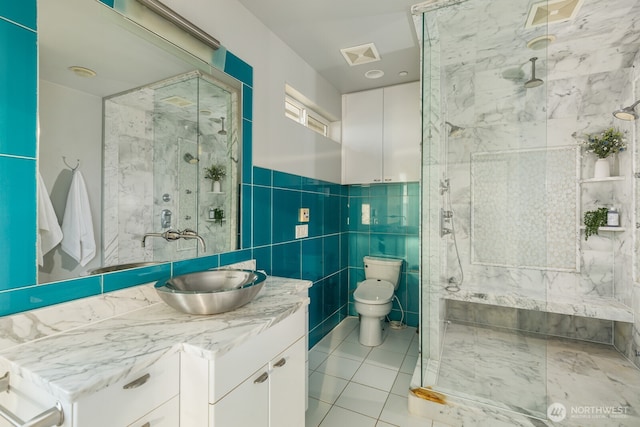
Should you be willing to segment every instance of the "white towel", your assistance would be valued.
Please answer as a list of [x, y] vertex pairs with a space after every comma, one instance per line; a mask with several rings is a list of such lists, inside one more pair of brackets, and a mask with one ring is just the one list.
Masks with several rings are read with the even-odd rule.
[[62, 225], [62, 229], [64, 236], [62, 242], [62, 249], [77, 261], [83, 266], [96, 256], [96, 247], [93, 230], [93, 225], [88, 196], [84, 180], [80, 171], [75, 171], [72, 180], [68, 196]]
[[38, 264], [43, 267], [43, 256], [60, 243], [63, 237], [63, 234], [58, 222], [58, 219], [53, 208], [45, 183], [39, 171], [38, 172], [37, 198], [38, 202]]

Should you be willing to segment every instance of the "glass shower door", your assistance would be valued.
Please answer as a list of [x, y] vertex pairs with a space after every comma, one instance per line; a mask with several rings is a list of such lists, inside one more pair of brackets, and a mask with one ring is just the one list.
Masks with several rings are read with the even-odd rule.
[[469, 0], [429, 5], [422, 15], [423, 143], [421, 333], [421, 384], [454, 399], [465, 399], [545, 419], [547, 410], [546, 303], [550, 276], [578, 270], [575, 241], [577, 152], [575, 148], [551, 147], [547, 140], [545, 50], [528, 49], [527, 39], [546, 34], [546, 25], [525, 29], [526, 16], [532, 2], [525, 0], [492, 2]]

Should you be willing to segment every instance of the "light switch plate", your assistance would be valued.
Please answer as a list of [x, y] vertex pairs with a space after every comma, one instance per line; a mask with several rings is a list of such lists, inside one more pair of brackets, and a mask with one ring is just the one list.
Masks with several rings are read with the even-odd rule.
[[296, 225], [295, 230], [295, 239], [308, 237], [308, 226], [309, 225], [306, 224], [302, 225]]
[[299, 211], [299, 216], [298, 221], [301, 222], [309, 222], [309, 217], [310, 215], [309, 208], [300, 208]]

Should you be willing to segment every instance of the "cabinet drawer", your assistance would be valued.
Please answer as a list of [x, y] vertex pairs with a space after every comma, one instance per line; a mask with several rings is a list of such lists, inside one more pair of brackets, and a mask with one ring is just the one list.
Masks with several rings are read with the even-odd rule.
[[128, 426], [129, 427], [175, 427], [179, 426], [179, 396], [176, 396], [167, 402]]
[[248, 377], [294, 342], [306, 334], [306, 310], [302, 308], [295, 313], [279, 323], [247, 341], [221, 357], [210, 362], [209, 395], [209, 403], [213, 404], [226, 395], [242, 381]]
[[160, 360], [146, 369], [130, 374], [124, 379], [98, 392], [80, 399], [74, 406], [74, 419], [77, 426], [105, 427], [124, 426], [128, 425], [161, 405], [179, 392], [179, 354], [177, 353]]

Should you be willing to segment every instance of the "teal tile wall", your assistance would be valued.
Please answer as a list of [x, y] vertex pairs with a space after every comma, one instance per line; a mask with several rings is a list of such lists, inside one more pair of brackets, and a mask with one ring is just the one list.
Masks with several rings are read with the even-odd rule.
[[[309, 314], [310, 346], [314, 344], [347, 316], [348, 248], [346, 237], [348, 212], [348, 187], [257, 167], [253, 167], [253, 254], [259, 268], [272, 275], [305, 279], [314, 282], [309, 292], [310, 298]], [[310, 208], [309, 233], [307, 238], [295, 239], [295, 226], [300, 224], [298, 214], [300, 208]]]
[[[358, 283], [364, 279], [363, 257], [367, 255], [385, 257], [400, 258], [404, 260], [400, 281], [396, 294], [399, 300], [394, 300], [390, 320], [402, 320], [410, 326], [417, 326], [419, 318], [419, 211], [420, 207], [419, 192], [419, 183], [394, 183], [365, 186], [349, 186], [349, 205], [348, 255], [349, 275], [349, 315], [357, 315], [354, 306], [353, 295]], [[363, 220], [363, 207], [370, 212], [369, 221]]]
[[[0, 249], [0, 292], [13, 287], [24, 287], [34, 285], [36, 277], [36, 232], [35, 221], [36, 203], [35, 199], [36, 177], [36, 111], [37, 95], [36, 4], [35, 0], [16, 1], [0, 0], [0, 65], [0, 82], [2, 101], [0, 105], [0, 207], [0, 239], [3, 243]], [[34, 305], [50, 299], [39, 296], [36, 289], [13, 296], [13, 301], [29, 300], [28, 295], [33, 293]], [[0, 313], [4, 307], [12, 305], [10, 301], [0, 301]]]

